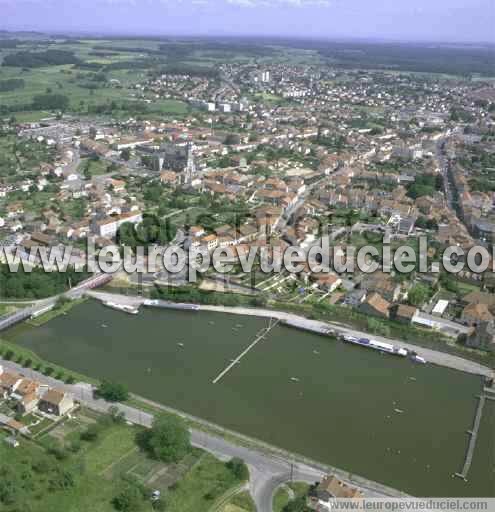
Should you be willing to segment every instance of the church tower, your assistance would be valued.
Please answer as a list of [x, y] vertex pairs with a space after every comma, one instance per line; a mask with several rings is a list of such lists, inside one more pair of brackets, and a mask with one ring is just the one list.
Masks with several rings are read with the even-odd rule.
[[187, 162], [186, 166], [184, 170], [184, 182], [187, 186], [191, 184], [196, 174], [196, 167], [193, 150], [194, 146], [192, 142], [189, 142], [187, 146]]

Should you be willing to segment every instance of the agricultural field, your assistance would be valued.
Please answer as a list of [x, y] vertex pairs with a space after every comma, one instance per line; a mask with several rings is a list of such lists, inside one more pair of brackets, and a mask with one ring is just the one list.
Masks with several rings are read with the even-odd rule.
[[[158, 43], [142, 42], [145, 47], [143, 53], [136, 51], [136, 47], [141, 47], [141, 41], [134, 41], [126, 47], [125, 41], [83, 40], [56, 44], [52, 41], [41, 42], [35, 47], [28, 41], [12, 49], [0, 49], [0, 61], [4, 62], [0, 69], [0, 84], [10, 81], [22, 81], [19, 85], [11, 90], [0, 90], [0, 114], [14, 115], [19, 122], [34, 122], [53, 115], [58, 110], [65, 110], [82, 114], [87, 113], [104, 105], [112, 105], [112, 102], [124, 102], [126, 110], [133, 108], [133, 104], [140, 103], [132, 86], [145, 78], [147, 72], [155, 68], [160, 62], [152, 62], [148, 53], [156, 51]], [[35, 55], [54, 50], [72, 54], [77, 63], [61, 64], [56, 63], [37, 66], [11, 66], [11, 60], [23, 52], [28, 52]], [[183, 115], [189, 111], [185, 103], [170, 98], [155, 101], [149, 110], [151, 114]], [[67, 98], [68, 104], [60, 108], [43, 108], [35, 99], [41, 95], [61, 95]], [[4, 60], [10, 55], [11, 59]], [[113, 104], [113, 110], [117, 110]]]
[[[134, 86], [151, 74], [168, 71], [209, 73], [213, 77], [217, 75], [219, 63], [242, 63], [246, 64], [265, 63], [307, 64], [320, 62], [320, 57], [316, 51], [307, 49], [286, 48], [277, 46], [224, 42], [201, 43], [189, 41], [176, 41], [109, 39], [56, 40], [18, 41], [16, 48], [0, 48], [0, 87], [0, 115], [14, 115], [19, 122], [34, 122], [52, 116], [61, 110], [81, 115], [103, 110], [111, 111], [113, 117], [120, 117], [127, 112], [146, 110], [149, 116], [182, 116], [190, 112], [190, 107], [179, 99], [169, 98], [151, 98], [138, 95]], [[40, 102], [40, 95], [66, 96], [67, 102], [57, 100], [55, 105], [46, 102], [46, 98]]]

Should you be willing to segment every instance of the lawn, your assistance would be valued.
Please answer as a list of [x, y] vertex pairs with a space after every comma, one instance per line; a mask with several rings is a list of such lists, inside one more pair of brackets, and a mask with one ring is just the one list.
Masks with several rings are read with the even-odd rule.
[[276, 512], [281, 512], [288, 503], [289, 503], [290, 499], [288, 492], [285, 487], [280, 487], [276, 492], [273, 499], [273, 511]]
[[221, 463], [211, 455], [205, 453], [199, 461], [165, 498], [168, 505], [167, 512], [190, 512], [207, 511], [213, 505], [214, 501], [238, 483], [232, 473]]
[[221, 512], [256, 512], [256, 507], [254, 502], [251, 496], [247, 490], [234, 496], [224, 508], [223, 508]]
[[307, 495], [309, 489], [309, 485], [305, 483], [301, 482], [292, 482], [288, 484], [287, 483], [287, 487], [280, 487], [277, 491], [274, 497], [273, 504], [273, 512], [281, 512], [284, 508], [291, 500], [289, 495], [289, 491], [296, 498]]

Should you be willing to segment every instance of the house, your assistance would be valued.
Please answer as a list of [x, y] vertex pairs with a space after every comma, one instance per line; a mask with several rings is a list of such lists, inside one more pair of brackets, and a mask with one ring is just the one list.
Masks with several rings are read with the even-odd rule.
[[48, 414], [59, 416], [63, 416], [74, 407], [74, 402], [72, 396], [65, 392], [54, 389], [49, 389], [42, 397], [38, 405], [39, 410]]
[[495, 308], [495, 294], [477, 291], [473, 291], [462, 298], [463, 303], [467, 305], [472, 304], [477, 304], [481, 303], [486, 305], [490, 310]]
[[28, 413], [33, 411], [37, 407], [39, 400], [39, 396], [40, 384], [37, 382], [30, 379], [23, 378], [15, 390], [11, 395], [11, 398], [17, 401], [17, 409], [22, 413]]
[[476, 328], [471, 335], [467, 336], [466, 341], [466, 346], [479, 349], [485, 350], [491, 352], [495, 352], [495, 323], [482, 321]]
[[473, 303], [466, 306], [462, 312], [461, 316], [461, 320], [465, 325], [476, 326], [484, 322], [493, 322], [494, 318], [489, 309], [487, 305], [483, 303]]
[[218, 245], [218, 238], [215, 234], [211, 234], [209, 235], [203, 236], [201, 239], [201, 243], [202, 245], [206, 245], [209, 251], [213, 251]]
[[174, 171], [170, 171], [166, 170], [160, 173], [160, 179], [161, 183], [174, 185], [177, 183], [178, 179], [178, 175]]
[[372, 278], [367, 282], [363, 284], [363, 288], [367, 289], [368, 293], [377, 293], [390, 302], [394, 302], [398, 300], [400, 295], [401, 288], [399, 284], [393, 282], [390, 278], [386, 277], [380, 278]]
[[26, 435], [30, 433], [28, 428], [23, 424], [4, 414], [0, 413], [0, 424], [3, 428], [9, 432], [14, 435], [20, 434], [24, 434]]
[[334, 291], [342, 284], [342, 280], [335, 274], [331, 273], [321, 273], [317, 274], [312, 274], [310, 278], [314, 281], [317, 287], [326, 291], [330, 293]]
[[395, 319], [400, 322], [410, 324], [417, 312], [417, 308], [407, 305], [402, 304], [397, 307], [395, 314]]
[[36, 393], [33, 393], [22, 396], [17, 405], [19, 412], [23, 414], [27, 414], [33, 411], [37, 408], [39, 402], [39, 398]]
[[333, 475], [328, 475], [323, 478], [311, 495], [309, 504], [310, 508], [319, 512], [332, 510], [333, 506], [332, 501], [333, 498], [342, 499], [353, 499], [358, 500], [364, 498], [364, 494], [358, 489], [342, 481]]
[[0, 397], [6, 398], [6, 397], [11, 395], [17, 388], [21, 382], [22, 378], [19, 374], [8, 372], [4, 372], [0, 366]]
[[141, 212], [129, 212], [113, 217], [108, 217], [96, 223], [96, 230], [98, 235], [105, 238], [111, 238], [115, 237], [121, 225], [125, 223], [139, 224], [143, 220]]
[[384, 318], [389, 318], [389, 311], [391, 304], [378, 293], [373, 293], [361, 304], [360, 309], [363, 313]]
[[199, 226], [192, 226], [189, 228], [189, 232], [190, 236], [195, 237], [200, 237], [205, 235], [206, 233], [205, 229], [203, 227]]

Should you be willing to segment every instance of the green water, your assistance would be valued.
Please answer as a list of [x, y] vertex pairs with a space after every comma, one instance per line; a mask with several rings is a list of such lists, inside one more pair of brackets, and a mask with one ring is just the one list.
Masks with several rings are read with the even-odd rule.
[[417, 495], [430, 496], [495, 496], [495, 402], [487, 401], [473, 463], [467, 484], [451, 475], [461, 470], [477, 403], [475, 396], [481, 392], [481, 378], [442, 368], [417, 365], [405, 360], [285, 327], [277, 327], [216, 385], [210, 383], [229, 362], [254, 340], [255, 334], [267, 324], [266, 320], [222, 314], [143, 309], [139, 316], [129, 316], [89, 301], [40, 328], [19, 327], [8, 332], [7, 336], [49, 360], [95, 378], [105, 378], [126, 383], [133, 392], [268, 442]]

